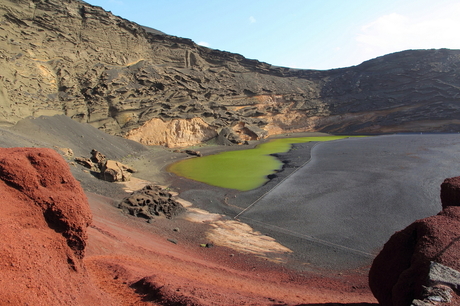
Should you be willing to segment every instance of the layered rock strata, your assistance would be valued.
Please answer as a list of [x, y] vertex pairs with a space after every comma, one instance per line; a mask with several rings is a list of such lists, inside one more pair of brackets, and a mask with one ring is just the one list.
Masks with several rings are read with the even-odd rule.
[[81, 122], [87, 122], [112, 134], [119, 134], [144, 143], [174, 147], [200, 143], [220, 135], [223, 128], [233, 129], [243, 142], [283, 132], [320, 131], [339, 133], [379, 133], [383, 132], [460, 131], [460, 111], [457, 100], [460, 89], [459, 68], [460, 50], [429, 50], [407, 51], [378, 58], [354, 67], [324, 71], [302, 70], [276, 67], [235, 54], [202, 47], [187, 39], [170, 36], [145, 28], [79, 0], [6, 0], [0, 3], [0, 124], [10, 125], [27, 116], [63, 114]]

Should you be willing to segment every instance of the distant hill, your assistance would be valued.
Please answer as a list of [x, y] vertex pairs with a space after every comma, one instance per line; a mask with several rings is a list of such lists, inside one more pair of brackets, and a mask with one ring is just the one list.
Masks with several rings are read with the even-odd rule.
[[0, 124], [9, 125], [29, 116], [64, 114], [80, 122], [87, 122], [109, 133], [121, 135], [146, 144], [181, 146], [199, 143], [219, 135], [235, 143], [284, 132], [317, 131], [339, 133], [460, 132], [460, 111], [458, 102], [460, 91], [460, 50], [410, 50], [380, 57], [353, 67], [322, 71], [284, 68], [249, 59], [237, 54], [210, 49], [196, 44], [191, 40], [167, 35], [157, 30], [138, 25], [82, 1], [72, 0], [35, 1], [23, 0], [4, 0], [0, 5], [1, 26], [0, 35]]

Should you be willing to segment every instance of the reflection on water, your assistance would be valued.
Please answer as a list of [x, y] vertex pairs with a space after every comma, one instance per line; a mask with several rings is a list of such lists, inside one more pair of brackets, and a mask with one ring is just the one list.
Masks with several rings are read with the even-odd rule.
[[270, 154], [288, 152], [292, 144], [313, 141], [328, 141], [346, 138], [351, 136], [324, 136], [322, 137], [311, 137], [289, 138], [276, 139], [259, 145], [253, 149], [234, 151], [230, 151], [203, 157], [186, 159], [171, 165], [167, 170], [180, 176], [220, 187], [240, 190], [245, 191], [259, 187], [269, 180], [267, 176], [274, 173], [282, 168], [282, 162]]

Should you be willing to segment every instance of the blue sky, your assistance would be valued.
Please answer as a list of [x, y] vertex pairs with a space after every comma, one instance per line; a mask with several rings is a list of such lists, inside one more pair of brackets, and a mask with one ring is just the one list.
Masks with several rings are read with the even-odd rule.
[[246, 57], [279, 66], [309, 69], [326, 69], [348, 67], [385, 54], [410, 49], [420, 49], [443, 48], [460, 49], [460, 0], [250, 0], [85, 0], [90, 4], [100, 6], [114, 14], [143, 25], [151, 27], [171, 35], [188, 38], [199, 44], [212, 48], [241, 54]]

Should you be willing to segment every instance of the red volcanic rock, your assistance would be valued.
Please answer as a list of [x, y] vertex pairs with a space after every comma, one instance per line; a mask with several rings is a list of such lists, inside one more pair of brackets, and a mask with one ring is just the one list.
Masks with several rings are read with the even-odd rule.
[[441, 200], [443, 208], [450, 206], [460, 206], [460, 177], [452, 177], [454, 178], [449, 178], [444, 180], [444, 181], [441, 185]]
[[82, 261], [85, 249], [87, 237], [86, 229], [91, 221], [91, 214], [86, 197], [79, 183], [73, 178], [65, 161], [54, 151], [50, 149], [0, 148], [0, 205], [2, 212], [0, 216], [0, 294], [3, 305], [88, 305], [101, 304], [101, 294], [93, 289]]
[[425, 285], [431, 261], [437, 262], [456, 270], [460, 270], [460, 207], [451, 206], [446, 208], [437, 215], [416, 221], [405, 229], [394, 234], [385, 245], [383, 249], [375, 259], [369, 273], [369, 285], [374, 295], [382, 306], [403, 306], [410, 305], [413, 299], [422, 297], [422, 285]]

